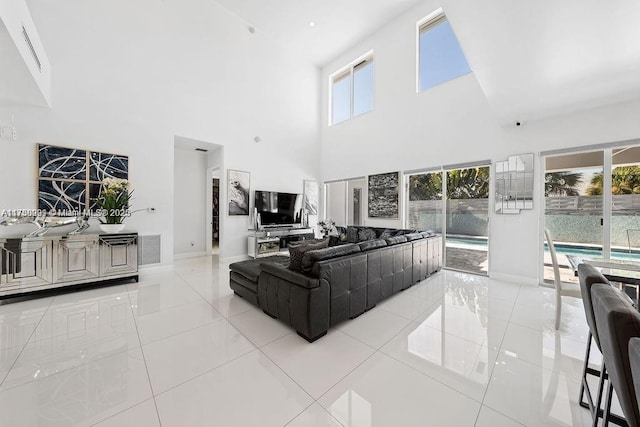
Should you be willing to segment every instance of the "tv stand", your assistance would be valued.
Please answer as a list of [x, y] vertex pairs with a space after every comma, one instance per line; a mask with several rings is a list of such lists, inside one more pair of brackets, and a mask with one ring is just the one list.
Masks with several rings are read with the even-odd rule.
[[248, 230], [252, 233], [248, 236], [248, 255], [254, 258], [281, 254], [288, 255], [288, 244], [293, 241], [297, 241], [311, 239], [315, 237], [314, 229], [306, 227], [284, 226], [273, 226], [255, 230], [256, 229]]

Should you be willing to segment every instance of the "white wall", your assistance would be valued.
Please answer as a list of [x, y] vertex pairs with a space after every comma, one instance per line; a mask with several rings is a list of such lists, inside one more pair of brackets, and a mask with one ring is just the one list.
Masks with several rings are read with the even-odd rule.
[[[640, 102], [622, 104], [576, 114], [531, 123], [519, 128], [506, 128], [499, 126], [473, 73], [416, 94], [416, 22], [439, 7], [435, 1], [426, 1], [394, 20], [323, 68], [322, 72], [321, 139], [322, 176], [325, 181], [393, 171], [403, 171], [449, 164], [489, 159], [493, 162], [506, 159], [508, 155], [636, 138], [640, 137]], [[516, 216], [490, 214], [490, 275], [497, 277], [519, 276], [528, 282], [538, 282], [540, 243], [540, 203], [535, 203], [535, 209]], [[333, 126], [328, 126], [328, 82], [330, 74], [370, 49], [374, 50], [375, 74], [374, 80], [375, 106], [371, 112]], [[377, 220], [366, 218], [367, 225], [402, 227], [402, 220]], [[537, 158], [536, 163], [536, 195], [540, 192], [540, 163]]]
[[207, 185], [207, 154], [193, 150], [189, 150], [176, 148], [174, 158], [174, 254], [204, 254], [206, 250], [206, 217]]
[[[29, 7], [52, 66], [52, 109], [28, 107], [0, 101], [0, 118], [14, 115], [19, 139], [15, 142], [0, 141], [0, 172], [3, 183], [10, 179], [13, 185], [0, 185], [0, 208], [31, 208], [37, 205], [35, 143], [39, 142], [125, 154], [130, 157], [130, 178], [135, 191], [135, 207], [156, 207], [156, 213], [139, 212], [127, 221], [127, 228], [148, 234], [162, 233], [162, 262], [171, 262], [174, 251], [174, 191], [173, 168], [174, 134], [224, 145], [225, 167], [250, 171], [252, 186], [283, 191], [302, 192], [303, 179], [318, 179], [318, 70], [272, 44], [266, 35], [249, 33], [246, 24], [215, 2], [204, 0], [140, 0], [133, 2], [122, 0], [70, 1], [29, 0]], [[230, 257], [245, 254], [248, 217], [222, 218], [225, 255]], [[256, 135], [261, 137], [262, 143], [253, 142]], [[0, 233], [14, 233], [9, 228]]]

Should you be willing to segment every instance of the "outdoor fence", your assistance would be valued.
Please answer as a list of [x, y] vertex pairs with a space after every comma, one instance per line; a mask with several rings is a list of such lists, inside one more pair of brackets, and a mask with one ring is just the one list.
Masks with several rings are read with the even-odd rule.
[[[564, 196], [562, 197], [547, 197], [545, 201], [545, 225], [550, 231], [554, 240], [560, 242], [602, 244], [602, 227], [599, 222], [603, 216], [603, 196]], [[640, 194], [613, 195], [612, 204], [612, 245], [624, 248], [640, 248]], [[488, 236], [488, 199], [454, 199], [447, 201], [447, 233], [471, 236]], [[408, 201], [408, 228], [429, 229], [442, 232], [442, 202], [438, 200], [428, 200], [424, 201]]]

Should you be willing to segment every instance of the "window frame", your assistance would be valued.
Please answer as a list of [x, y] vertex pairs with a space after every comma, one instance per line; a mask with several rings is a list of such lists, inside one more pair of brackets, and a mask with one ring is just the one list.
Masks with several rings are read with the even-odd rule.
[[[375, 65], [373, 71], [372, 98], [372, 109], [354, 116], [355, 93], [354, 78], [355, 71], [369, 64], [375, 64], [374, 60], [374, 51], [371, 50], [364, 54], [329, 75], [328, 80], [328, 126], [330, 127], [352, 119], [370, 112], [375, 108]], [[334, 83], [348, 77], [350, 90], [349, 109], [349, 117], [338, 122], [333, 122], [333, 93]]]
[[416, 78], [416, 93], [424, 92], [432, 88], [474, 72], [468, 60], [454, 32], [454, 34], [469, 68], [469, 72], [463, 74], [431, 87], [421, 90], [420, 73], [420, 37], [422, 33], [430, 30], [445, 22], [449, 21], [443, 9], [440, 7], [423, 18], [416, 22], [416, 45], [416, 52], [415, 56], [416, 64], [415, 68], [416, 72], [415, 74]]

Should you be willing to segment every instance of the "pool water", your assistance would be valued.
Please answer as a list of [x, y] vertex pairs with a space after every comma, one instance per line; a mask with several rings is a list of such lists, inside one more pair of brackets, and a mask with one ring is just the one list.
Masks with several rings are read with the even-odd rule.
[[[559, 243], [560, 244], [555, 244], [556, 253], [560, 255], [569, 255], [578, 256], [586, 258], [602, 258], [602, 251], [593, 248], [576, 246]], [[475, 250], [487, 250], [487, 241], [479, 239], [454, 237], [453, 239], [448, 237], [446, 242], [449, 247], [465, 248]], [[615, 259], [640, 261], [640, 253], [630, 253], [624, 249], [613, 248], [611, 252], [611, 258]], [[545, 244], [545, 252], [549, 252], [548, 251]]]

